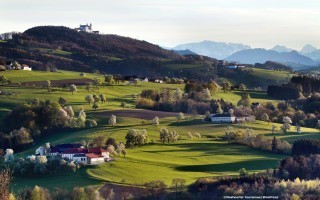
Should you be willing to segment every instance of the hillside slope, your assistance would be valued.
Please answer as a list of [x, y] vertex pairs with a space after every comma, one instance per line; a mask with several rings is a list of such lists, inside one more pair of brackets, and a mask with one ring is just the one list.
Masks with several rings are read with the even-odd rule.
[[[224, 64], [215, 59], [199, 55], [191, 54], [189, 50], [186, 55], [181, 55], [171, 50], [167, 50], [153, 44], [146, 42], [116, 35], [103, 35], [81, 32], [61, 26], [42, 26], [29, 29], [21, 34], [15, 35], [13, 39], [0, 43], [0, 60], [15, 60], [22, 64], [27, 64], [35, 70], [46, 70], [54, 68], [61, 70], [65, 70], [79, 72], [94, 72], [98, 70], [102, 73], [146, 76], [150, 78], [167, 76], [170, 77], [183, 77], [205, 81], [209, 81], [216, 77], [224, 77], [230, 79], [236, 79], [233, 72], [227, 69], [228, 64]], [[249, 80], [244, 79], [239, 82], [255, 87], [261, 87], [261, 85], [251, 85]], [[237, 83], [238, 81], [232, 81]]]
[[[146, 42], [116, 35], [103, 35], [81, 32], [61, 26], [41, 26], [26, 30], [24, 33], [15, 35], [13, 39], [6, 42], [0, 43], [0, 56], [6, 60], [15, 60], [30, 65], [33, 69], [40, 70], [45, 70], [49, 68], [56, 68], [66, 70], [91, 72], [97, 70], [107, 73], [132, 74], [152, 76], [165, 75], [169, 73], [161, 66], [168, 64], [198, 64], [203, 67], [203, 63], [215, 62], [215, 59], [201, 57], [201, 59], [195, 55], [191, 56], [186, 56], [180, 55], [172, 51], [166, 50], [156, 45]], [[171, 75], [179, 74], [178, 70], [170, 72]], [[181, 76], [186, 76], [186, 74], [181, 74]]]

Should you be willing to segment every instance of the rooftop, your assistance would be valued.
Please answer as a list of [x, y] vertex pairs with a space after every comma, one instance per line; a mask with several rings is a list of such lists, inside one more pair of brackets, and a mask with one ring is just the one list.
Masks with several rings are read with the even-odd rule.
[[72, 157], [86, 157], [86, 155], [84, 154], [76, 154]]
[[102, 158], [104, 157], [98, 154], [90, 153], [86, 153], [88, 154], [84, 154], [89, 158]]
[[225, 113], [221, 114], [214, 114], [210, 117], [235, 117], [235, 115], [230, 113]]
[[101, 154], [103, 152], [108, 152], [108, 151], [102, 148], [98, 147], [93, 147], [95, 148], [90, 148], [88, 149], [88, 153], [100, 153]]
[[61, 153], [66, 154], [82, 154], [87, 153], [100, 154], [104, 152], [108, 152], [108, 151], [102, 148], [98, 147], [93, 147], [95, 148], [71, 148], [66, 150]]
[[66, 154], [70, 154], [83, 153], [87, 153], [88, 151], [88, 149], [84, 148], [73, 148], [66, 150], [61, 153]]

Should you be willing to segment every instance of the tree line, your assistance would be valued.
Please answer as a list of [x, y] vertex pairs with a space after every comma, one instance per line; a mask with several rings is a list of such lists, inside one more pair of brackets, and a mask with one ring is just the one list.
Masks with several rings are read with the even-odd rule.
[[290, 83], [298, 86], [303, 93], [308, 94], [314, 93], [316, 92], [320, 92], [320, 79], [308, 76], [293, 76], [290, 81]]
[[288, 84], [280, 85], [269, 85], [267, 91], [268, 96], [279, 99], [286, 100], [292, 99], [295, 100], [299, 98], [304, 96], [307, 97], [312, 94], [320, 92], [320, 79], [308, 76], [293, 76]]
[[34, 99], [29, 103], [18, 106], [3, 118], [3, 124], [7, 124], [0, 133], [0, 143], [3, 148], [14, 148], [19, 150], [32, 143], [34, 139], [37, 139], [47, 134], [52, 133], [54, 129], [60, 129], [77, 128], [93, 127], [98, 125], [95, 120], [88, 119], [84, 110], [82, 109], [77, 113], [74, 112], [72, 106], [63, 104], [67, 101], [63, 98], [59, 98], [58, 102], [49, 100], [42, 101], [44, 100]]

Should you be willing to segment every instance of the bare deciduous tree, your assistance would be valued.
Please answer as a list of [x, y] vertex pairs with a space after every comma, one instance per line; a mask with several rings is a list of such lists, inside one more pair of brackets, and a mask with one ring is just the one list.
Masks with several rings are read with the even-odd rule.
[[2, 169], [4, 170], [0, 171], [0, 199], [7, 200], [9, 199], [10, 191], [9, 193], [11, 182], [13, 177], [12, 176], [12, 172], [8, 168], [6, 169]]

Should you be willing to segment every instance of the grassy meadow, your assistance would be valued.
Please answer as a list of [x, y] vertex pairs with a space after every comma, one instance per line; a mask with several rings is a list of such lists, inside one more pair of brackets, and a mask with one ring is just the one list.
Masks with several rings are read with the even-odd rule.
[[[58, 186], [64, 188], [70, 189], [76, 186], [94, 185], [99, 186], [106, 182], [119, 184], [140, 185], [147, 181], [156, 180], [161, 180], [170, 185], [173, 178], [185, 178], [188, 184], [200, 178], [207, 177], [216, 177], [228, 175], [238, 175], [239, 168], [245, 168], [251, 173], [262, 171], [277, 166], [279, 162], [285, 155], [271, 153], [250, 148], [242, 145], [230, 144], [221, 139], [228, 124], [214, 124], [202, 121], [200, 115], [195, 121], [189, 116], [179, 124], [174, 117], [170, 116], [160, 118], [160, 126], [151, 125], [150, 121], [158, 112], [146, 119], [144, 110], [138, 110], [142, 114], [136, 117], [118, 116], [116, 125], [112, 127], [107, 124], [108, 119], [112, 112], [125, 109], [119, 106], [121, 102], [125, 102], [132, 107], [124, 110], [129, 113], [134, 109], [135, 100], [131, 97], [140, 93], [143, 89], [184, 88], [185, 85], [149, 83], [141, 83], [136, 86], [123, 83], [119, 85], [101, 86], [97, 88], [93, 87], [89, 93], [82, 87], [78, 87], [78, 91], [73, 95], [67, 89], [55, 88], [50, 92], [46, 89], [31, 87], [0, 87], [0, 91], [13, 92], [13, 95], [0, 95], [0, 119], [17, 105], [28, 102], [35, 98], [56, 100], [60, 97], [65, 97], [77, 113], [82, 106], [86, 110], [87, 118], [97, 120], [99, 126], [92, 128], [66, 130], [36, 141], [33, 146], [18, 154], [17, 156], [24, 156], [32, 154], [37, 147], [47, 142], [54, 144], [70, 142], [90, 141], [94, 136], [102, 136], [106, 139], [112, 136], [118, 142], [125, 141], [125, 136], [129, 129], [146, 129], [150, 143], [146, 146], [127, 149], [127, 157], [116, 156], [114, 161], [97, 166], [83, 167], [74, 173], [59, 174], [28, 178], [14, 178], [13, 190], [17, 190], [38, 185], [52, 189]], [[271, 134], [271, 123], [258, 121], [241, 125], [232, 125], [234, 129], [240, 129], [244, 131], [247, 127], [254, 129], [257, 134], [261, 134], [271, 138], [275, 136], [291, 143], [298, 139], [305, 138], [320, 138], [319, 130], [302, 128], [302, 134], [295, 133], [292, 126], [292, 132], [285, 135], [279, 133]], [[74, 79], [81, 78], [78, 72], [60, 71], [56, 73], [48, 72], [40, 72], [9, 71], [0, 73], [0, 75], [5, 75], [14, 82], [49, 80]], [[164, 144], [159, 143], [159, 130], [164, 127], [177, 131], [180, 135], [180, 139], [176, 143]], [[99, 109], [94, 110], [83, 100], [87, 94], [102, 94], [107, 94], [107, 103], [99, 105]], [[215, 99], [222, 98], [227, 101], [235, 103], [240, 99], [241, 92], [233, 91], [228, 93], [219, 92], [211, 96]], [[265, 92], [259, 91], [249, 91], [253, 102], [259, 102], [264, 103], [270, 101], [275, 103], [278, 101], [268, 98]], [[202, 135], [201, 139], [196, 138], [188, 139], [187, 132], [193, 133], [198, 132]], [[93, 74], [87, 74], [87, 78], [103, 77]], [[280, 124], [277, 124], [279, 130]]]
[[[0, 75], [4, 75], [5, 76], [11, 81], [14, 83], [19, 83], [23, 82], [36, 81], [57, 80], [72, 79], [77, 79], [82, 78], [79, 72], [68, 71], [60, 70], [56, 72], [36, 71], [12, 70], [14, 71], [6, 71], [0, 72]], [[85, 78], [93, 79], [97, 77], [103, 78], [101, 77], [103, 76], [95, 74], [87, 73], [86, 74]]]
[[293, 75], [293, 74], [288, 72], [282, 71], [267, 70], [258, 68], [253, 68], [252, 71], [249, 71], [245, 73], [237, 73], [233, 75], [231, 80], [229, 81], [233, 82], [235, 81], [240, 83], [244, 83], [249, 86], [252, 87], [256, 87], [260, 86], [264, 89], [266, 89], [268, 85], [273, 84], [284, 84], [288, 82]]
[[[53, 88], [53, 91], [49, 92], [46, 88], [32, 87], [0, 87], [0, 90], [14, 93], [14, 95], [2, 95], [0, 99], [0, 119], [8, 112], [17, 105], [29, 102], [34, 98], [56, 100], [60, 97], [66, 97], [70, 103], [76, 111], [83, 107], [86, 110], [92, 110], [90, 105], [87, 104], [84, 99], [87, 94], [94, 94], [98, 95], [102, 93], [106, 95], [108, 103], [104, 104], [99, 104], [100, 108], [99, 109], [105, 110], [120, 109], [120, 102], [126, 102], [128, 106], [134, 108], [135, 101], [132, 97], [132, 94], [137, 95], [143, 90], [152, 88], [160, 91], [161, 89], [166, 88], [176, 89], [177, 88], [184, 89], [184, 84], [162, 84], [146, 82], [143, 82], [138, 85], [127, 85], [127, 83], [122, 83], [118, 85], [100, 86], [99, 88], [93, 87], [91, 91], [88, 93], [84, 86], [77, 86], [78, 91], [73, 96], [68, 88]], [[82, 78], [79, 72], [75, 72], [59, 70], [58, 72], [28, 71], [14, 70], [16, 71], [10, 71], [0, 72], [0, 75], [5, 75], [8, 79], [14, 83], [20, 83], [32, 81], [61, 80], [69, 79], [69, 80]], [[234, 104], [238, 102], [242, 93], [238, 91], [233, 91], [226, 93], [220, 91], [212, 95], [212, 99], [220, 99], [222, 98]], [[248, 91], [251, 97], [253, 102], [259, 102], [264, 103], [270, 101], [276, 103], [278, 100], [269, 99], [264, 91]], [[104, 79], [101, 75], [86, 73], [86, 78], [92, 79], [97, 78]]]
[[[142, 119], [121, 117], [123, 118], [118, 118], [118, 122], [116, 126], [112, 127], [106, 124], [106, 120], [102, 119], [99, 127], [58, 133], [44, 138], [37, 142], [37, 144], [43, 144], [46, 142], [53, 144], [68, 142], [90, 141], [94, 136], [102, 136], [106, 139], [112, 137], [119, 141], [125, 142], [124, 138], [129, 128], [140, 129], [146, 129], [151, 143], [145, 146], [128, 149], [126, 158], [119, 156], [114, 157], [115, 161], [92, 167], [82, 167], [79, 173], [57, 174], [53, 179], [53, 184], [51, 181], [47, 182], [46, 176], [34, 179], [32, 178], [18, 178], [14, 183], [14, 189], [20, 189], [27, 186], [41, 185], [50, 189], [56, 188], [55, 181], [61, 187], [71, 188], [78, 185], [88, 184], [97, 186], [101, 185], [105, 182], [109, 182], [118, 184], [141, 185], [145, 182], [155, 180], [162, 180], [169, 186], [173, 178], [183, 177], [189, 184], [199, 178], [224, 176], [229, 175], [239, 175], [239, 169], [244, 167], [251, 173], [262, 171], [276, 167], [285, 155], [271, 153], [236, 144], [229, 144], [221, 139], [224, 134], [224, 130], [227, 126], [226, 124], [220, 125], [203, 122], [199, 119], [187, 119], [179, 123], [173, 117], [161, 118], [158, 126], [151, 125], [148, 120], [144, 120], [146, 124], [141, 124]], [[240, 129], [244, 131], [247, 127], [253, 128], [257, 134], [262, 134], [270, 138], [274, 136], [292, 142], [295, 140], [305, 138], [316, 138], [320, 139], [320, 135], [318, 131], [314, 129], [302, 128], [303, 134], [298, 134], [293, 131], [285, 135], [279, 133], [271, 134], [271, 125], [264, 122], [257, 121], [256, 123], [251, 123], [244, 125], [233, 125], [233, 129]], [[180, 140], [174, 143], [166, 144], [159, 143], [159, 130], [164, 127], [177, 131], [180, 135]], [[196, 138], [188, 139], [187, 132], [198, 132], [202, 135], [201, 139]], [[37, 145], [17, 155], [21, 156], [32, 155]], [[68, 182], [64, 180], [68, 177]]]
[[[64, 132], [52, 135], [37, 142], [37, 144], [42, 144], [49, 141], [52, 144], [57, 144], [65, 142], [78, 142], [83, 140], [88, 141], [96, 136], [102, 136], [105, 138], [112, 137], [119, 141], [125, 142], [124, 138], [129, 128], [140, 129], [146, 129], [148, 134], [149, 141], [153, 141], [156, 143], [140, 147], [128, 149], [126, 159], [122, 156], [115, 157], [115, 161], [88, 168], [84, 167], [79, 175], [72, 173], [67, 174], [73, 181], [64, 182], [65, 176], [59, 174], [53, 180], [59, 182], [59, 176], [61, 181], [60, 186], [70, 188], [77, 185], [76, 178], [80, 182], [94, 182], [94, 184], [101, 184], [104, 182], [111, 182], [119, 184], [128, 184], [141, 185], [145, 182], [159, 179], [170, 185], [173, 178], [183, 177], [189, 184], [199, 178], [229, 175], [237, 175], [240, 168], [244, 167], [252, 173], [275, 167], [283, 156], [249, 148], [245, 146], [230, 144], [219, 139], [224, 135], [224, 129], [227, 125], [216, 125], [202, 122], [201, 120], [186, 120], [180, 123], [176, 122], [175, 117], [160, 118], [160, 125], [156, 126], [148, 124], [144, 125], [141, 124], [141, 119], [131, 118], [118, 118], [118, 124], [114, 127], [105, 124], [95, 128], [76, 131]], [[167, 144], [163, 144], [159, 143], [159, 130], [163, 127], [178, 131], [181, 139], [175, 143]], [[16, 189], [23, 188], [27, 183], [29, 186], [36, 185], [40, 185], [52, 189], [56, 186], [50, 182], [45, 182], [46, 178], [38, 178], [40, 179], [18, 178], [14, 186]], [[202, 139], [188, 139], [187, 132], [201, 132]], [[37, 146], [18, 154], [24, 156], [32, 154]], [[271, 131], [265, 129], [258, 132], [260, 133]]]

